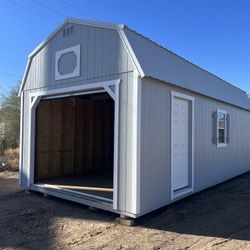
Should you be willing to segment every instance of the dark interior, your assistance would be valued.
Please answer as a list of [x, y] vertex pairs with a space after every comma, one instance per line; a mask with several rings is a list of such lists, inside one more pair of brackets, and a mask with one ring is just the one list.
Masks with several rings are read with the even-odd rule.
[[35, 166], [35, 184], [45, 184], [62, 188], [67, 190], [71, 190], [101, 196], [112, 199], [113, 187], [113, 159], [114, 137], [114, 101], [108, 94], [104, 93], [94, 94], [45, 100], [41, 100], [36, 110], [36, 133]]

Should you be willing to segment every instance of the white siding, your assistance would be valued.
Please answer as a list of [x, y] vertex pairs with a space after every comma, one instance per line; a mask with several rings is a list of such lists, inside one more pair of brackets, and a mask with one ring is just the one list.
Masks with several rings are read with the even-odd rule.
[[[132, 177], [131, 174], [131, 151], [132, 147], [131, 130], [130, 132], [132, 115], [130, 101], [131, 95], [131, 91], [129, 87], [132, 83], [133, 79], [134, 66], [116, 30], [83, 25], [74, 24], [75, 28], [75, 32], [71, 36], [63, 37], [61, 31], [46, 44], [34, 57], [31, 64], [24, 90], [24, 114], [23, 121], [24, 125], [23, 132], [23, 159], [22, 166], [23, 170], [21, 176], [22, 187], [27, 189], [27, 175], [29, 170], [28, 161], [28, 133], [29, 129], [28, 118], [28, 98], [30, 93], [46, 89], [59, 88], [76, 85], [117, 79], [121, 79], [120, 88], [119, 132], [119, 157], [118, 169], [119, 173], [118, 180], [119, 189], [118, 208], [120, 211], [131, 212], [132, 207], [131, 200], [130, 185]], [[81, 76], [75, 78], [55, 81], [55, 52], [78, 44], [81, 44]]]
[[[195, 97], [194, 115], [195, 119], [194, 124], [194, 191], [196, 192], [221, 182], [250, 170], [250, 142], [249, 138], [250, 132], [250, 112], [198, 94], [178, 88], [156, 80], [150, 79], [144, 79], [142, 83], [142, 104], [141, 157], [141, 214], [164, 205], [171, 203], [170, 188], [170, 178], [171, 174], [170, 159], [170, 114], [171, 100], [170, 91], [172, 90], [186, 94]], [[230, 142], [227, 147], [217, 148], [215, 144], [212, 144], [212, 114], [217, 108], [225, 110], [230, 114]]]
[[[119, 74], [133, 71], [134, 69], [133, 65], [125, 48], [116, 30], [76, 24], [68, 24], [64, 27], [75, 26], [73, 34], [65, 37], [62, 35], [63, 31], [62, 30], [45, 45], [33, 58], [25, 86], [25, 90], [43, 88], [58, 88], [71, 85], [82, 84], [90, 82], [94, 79], [96, 81]], [[61, 50], [77, 45], [80, 44], [81, 48], [81, 67], [80, 71], [81, 73], [80, 77], [69, 79], [55, 81], [55, 52]]]

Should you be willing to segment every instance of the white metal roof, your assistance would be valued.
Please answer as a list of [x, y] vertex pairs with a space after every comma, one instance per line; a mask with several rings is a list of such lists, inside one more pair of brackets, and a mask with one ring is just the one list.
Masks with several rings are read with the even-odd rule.
[[183, 88], [188, 89], [201, 94], [207, 96], [238, 106], [248, 109], [250, 109], [250, 102], [247, 96], [246, 92], [218, 77], [181, 57], [145, 37], [126, 27], [125, 26], [124, 31], [133, 50], [144, 72], [145, 76], [154, 78]]
[[118, 30], [119, 34], [125, 45], [141, 77], [151, 77], [189, 90], [244, 108], [250, 110], [250, 101], [247, 97], [247, 94], [242, 90], [229, 83], [179, 56], [132, 30], [122, 24], [115, 24], [100, 22], [86, 20], [72, 19], [68, 19], [61, 25], [44, 41], [29, 55], [29, 59], [20, 89], [19, 95], [23, 89], [27, 76], [32, 59], [67, 23], [73, 23], [114, 29]]

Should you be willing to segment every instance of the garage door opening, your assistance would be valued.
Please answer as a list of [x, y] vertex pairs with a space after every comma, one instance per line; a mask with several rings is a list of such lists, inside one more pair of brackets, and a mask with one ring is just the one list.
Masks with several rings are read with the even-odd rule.
[[112, 202], [113, 197], [114, 149], [114, 100], [106, 93], [93, 94], [83, 95], [53, 99], [41, 100], [36, 109], [36, 127], [35, 150], [34, 184], [46, 188], [51, 188], [76, 194], [100, 198]]

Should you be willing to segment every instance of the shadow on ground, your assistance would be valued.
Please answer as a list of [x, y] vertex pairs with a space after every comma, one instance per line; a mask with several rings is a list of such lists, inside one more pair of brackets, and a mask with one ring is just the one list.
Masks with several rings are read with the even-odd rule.
[[[32, 193], [32, 195], [26, 195], [23, 191], [18, 188], [18, 183], [17, 176], [5, 178], [0, 174], [0, 249], [8, 248], [29, 249], [57, 249], [74, 247], [84, 249], [94, 245], [97, 248], [118, 248], [124, 239], [128, 239], [132, 242], [137, 242], [139, 248], [148, 241], [153, 241], [149, 237], [159, 237], [159, 234], [166, 241], [168, 235], [183, 235], [202, 236], [250, 241], [250, 173], [241, 176], [210, 189], [204, 191], [171, 205], [136, 220], [136, 227], [130, 228], [118, 225], [114, 221], [117, 215], [99, 210], [95, 212], [90, 211], [87, 207], [70, 202], [54, 198], [45, 198], [40, 194]], [[138, 243], [139, 237], [143, 240], [143, 243]]]
[[227, 238], [250, 241], [250, 171], [248, 173], [201, 192], [163, 208], [158, 210], [157, 211], [138, 219], [137, 223], [142, 226], [154, 229], [175, 232], [181, 234], [185, 234], [214, 237]]

